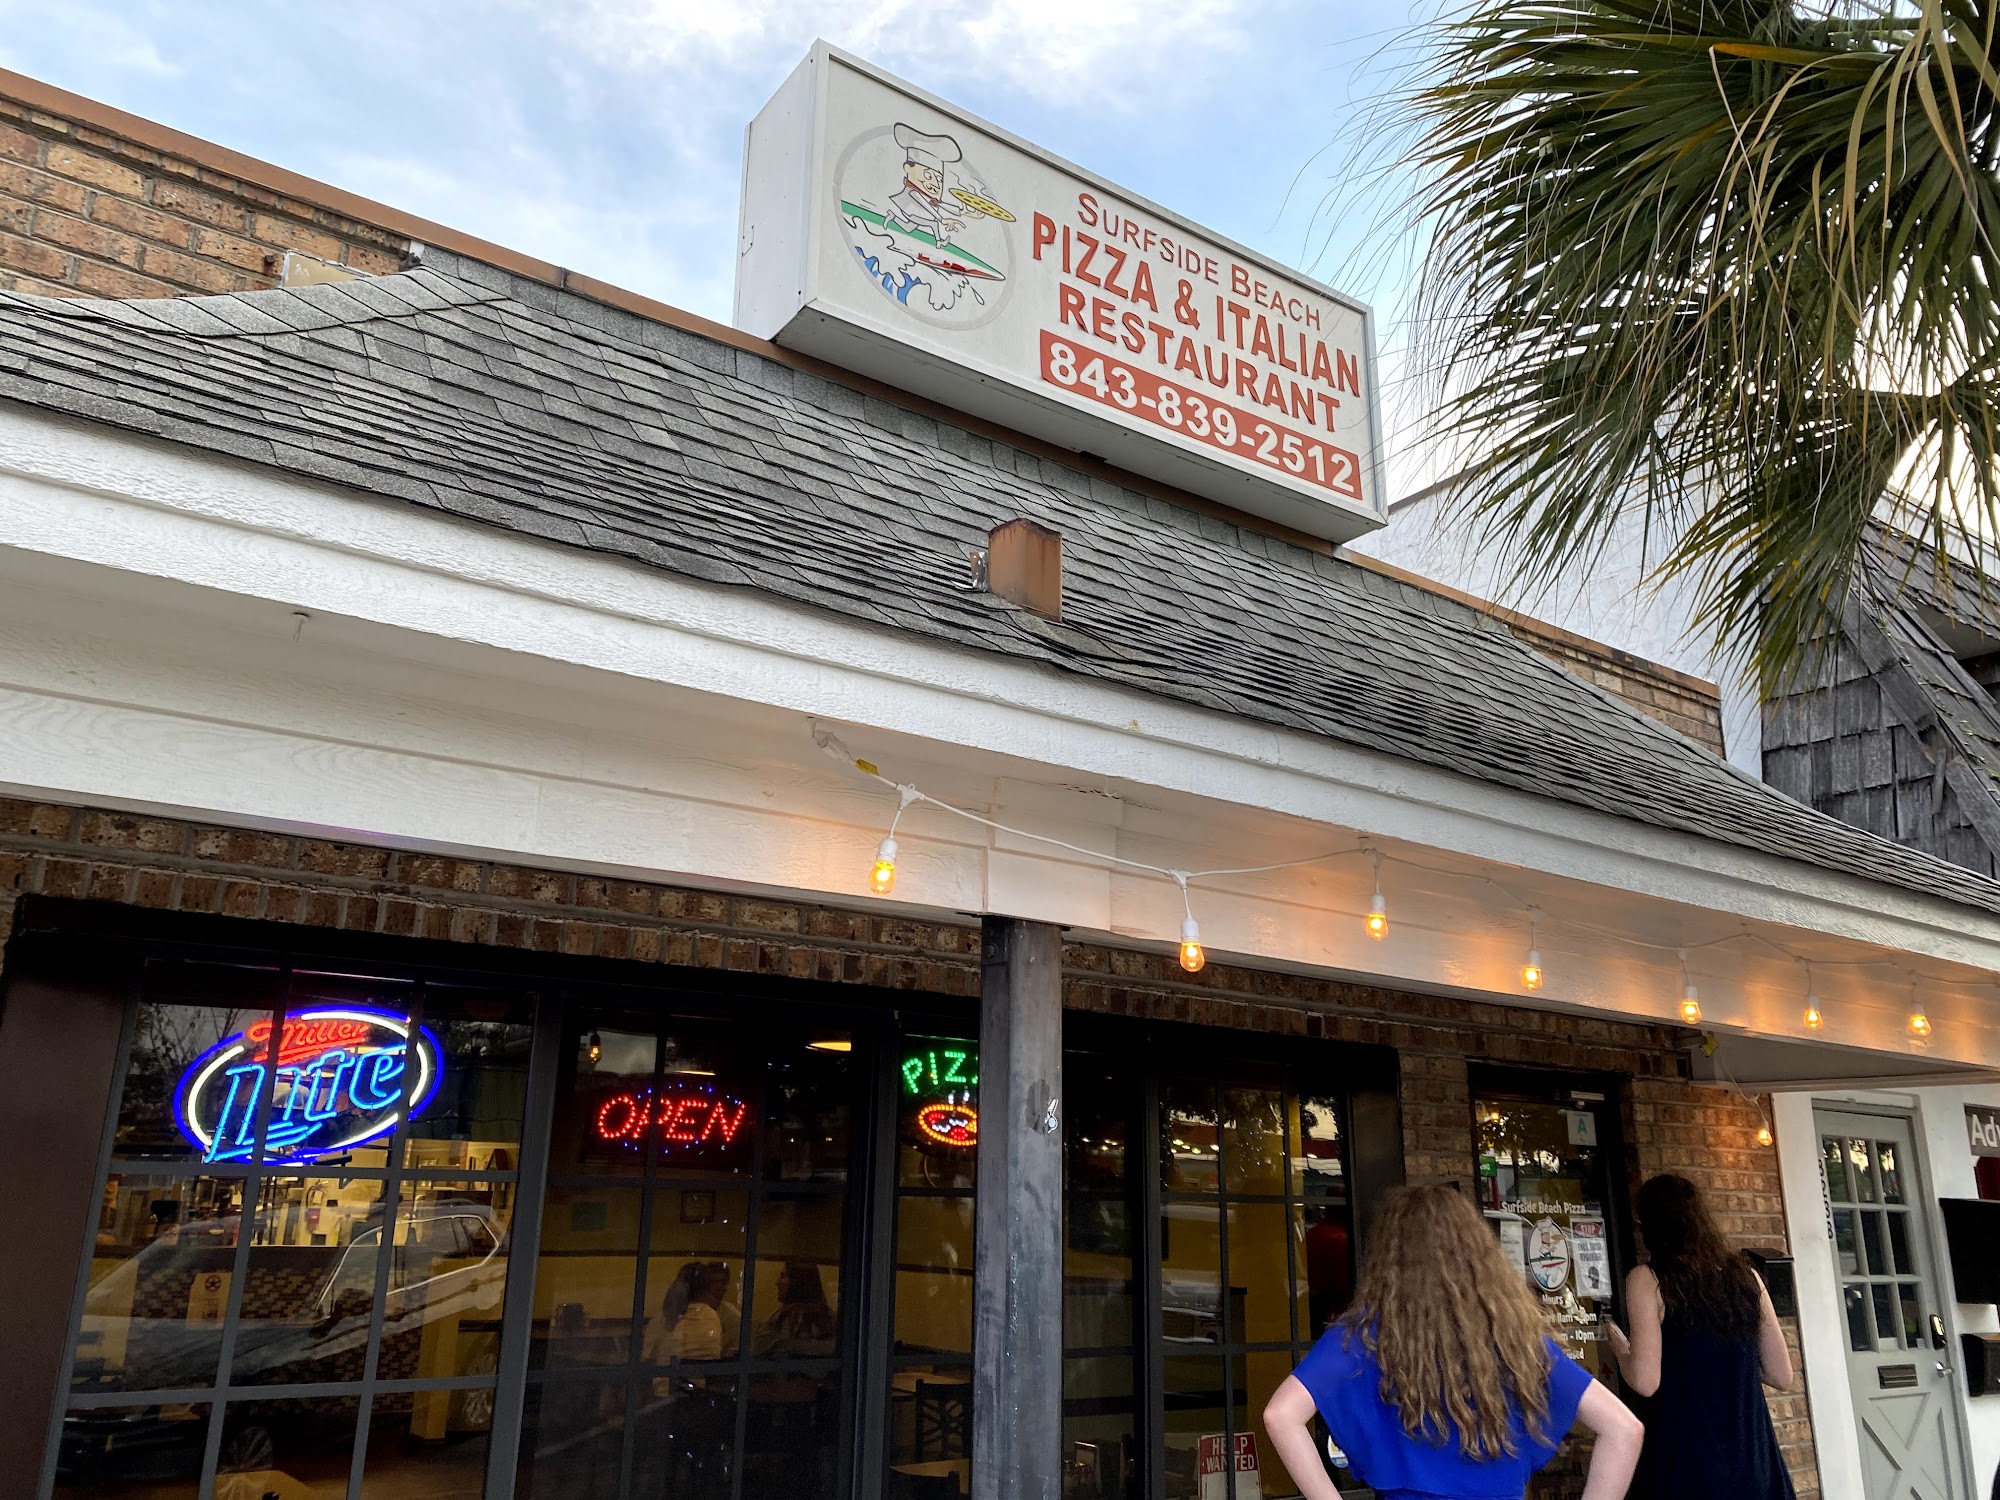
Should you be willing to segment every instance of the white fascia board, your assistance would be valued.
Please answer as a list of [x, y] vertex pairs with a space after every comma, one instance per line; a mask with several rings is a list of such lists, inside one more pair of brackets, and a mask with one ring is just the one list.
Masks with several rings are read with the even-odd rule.
[[1041, 764], [1067, 775], [1116, 780], [1269, 811], [1681, 904], [1989, 969], [2000, 969], [2000, 914], [1534, 796], [1444, 770], [799, 606], [750, 589], [720, 586], [105, 428], [0, 403], [0, 545], [692, 690]]

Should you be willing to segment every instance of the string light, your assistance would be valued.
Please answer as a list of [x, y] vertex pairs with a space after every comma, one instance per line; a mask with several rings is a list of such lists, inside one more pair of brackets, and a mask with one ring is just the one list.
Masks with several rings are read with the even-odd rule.
[[1908, 1028], [1912, 1036], [1921, 1040], [1926, 1040], [1932, 1035], [1932, 1025], [1925, 1011], [1918, 993], [1918, 978], [1913, 970], [1910, 982], [1910, 1008], [1908, 1018]]
[[1538, 990], [1542, 985], [1544, 977], [1541, 954], [1538, 945], [1538, 926], [1540, 913], [1538, 908], [1529, 907], [1530, 927], [1530, 945], [1521, 974], [1521, 981], [1524, 988], [1530, 991]]
[[1681, 965], [1682, 977], [1682, 998], [1679, 1010], [1682, 1021], [1689, 1025], [1698, 1024], [1702, 1018], [1702, 1011], [1699, 1001], [1697, 989], [1688, 968], [1686, 948], [1677, 949]]
[[1759, 1146], [1768, 1147], [1772, 1145], [1774, 1138], [1771, 1128], [1767, 1125], [1761, 1125], [1756, 1133], [1756, 1140]]
[[1185, 915], [1181, 930], [1179, 950], [1179, 964], [1188, 973], [1199, 973], [1205, 965], [1205, 953], [1201, 943], [1198, 925], [1192, 913], [1186, 872], [1174, 872], [1183, 898]]
[[[1383, 853], [1366, 842], [1291, 860], [1237, 868], [1194, 871], [1173, 870], [1009, 825], [931, 796], [912, 785], [890, 781], [873, 762], [854, 756], [837, 737], [816, 722], [810, 732], [815, 745], [831, 758], [898, 793], [899, 805], [870, 869], [869, 889], [884, 896], [893, 889], [896, 876], [896, 831], [905, 810], [920, 801], [991, 829], [1086, 857], [1175, 881], [1182, 891], [1185, 906], [1178, 960], [1189, 973], [1199, 972], [1207, 962], [1187, 887], [1192, 880], [1279, 872], [1365, 854], [1373, 865], [1373, 889], [1363, 928], [1372, 940], [1385, 940], [1389, 926], [1382, 884]], [[1813, 981], [1811, 962], [1779, 942], [1746, 926], [1743, 931], [1692, 944], [1704, 948], [1737, 940], [1757, 943], [1807, 966], [1803, 1025], [1808, 1031], [1820, 1032], [1825, 1024]], [[1530, 944], [1521, 973], [1522, 987], [1533, 992], [1546, 980], [1539, 948], [1540, 909], [1530, 905]], [[1684, 1023], [1697, 1026], [1703, 1017], [1698, 992], [1688, 965], [1688, 947], [1676, 947], [1683, 979], [1679, 1014]], [[1402, 857], [1401, 863], [1492, 887], [1518, 900], [1520, 895], [1489, 874], [1452, 869]], [[1910, 970], [1912, 989], [1907, 1029], [1914, 1038], [1928, 1041], [1934, 1029], [1917, 994], [1918, 974]], [[1661, 952], [1666, 947], [1608, 927], [1567, 917], [1569, 926]], [[1883, 967], [1881, 959], [1822, 960], [1835, 966], [1863, 969]]]

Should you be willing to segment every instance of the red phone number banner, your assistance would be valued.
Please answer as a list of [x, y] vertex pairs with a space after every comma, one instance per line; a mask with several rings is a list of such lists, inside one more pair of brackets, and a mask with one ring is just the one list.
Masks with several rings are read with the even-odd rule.
[[1041, 378], [1048, 383], [1120, 411], [1356, 501], [1362, 499], [1359, 458], [1355, 454], [1179, 384], [1076, 345], [1046, 329], [1041, 332]]

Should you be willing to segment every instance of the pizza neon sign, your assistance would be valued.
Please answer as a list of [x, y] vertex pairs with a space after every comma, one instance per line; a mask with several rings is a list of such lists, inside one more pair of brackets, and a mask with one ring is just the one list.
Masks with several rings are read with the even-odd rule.
[[663, 1148], [726, 1148], [734, 1144], [747, 1119], [748, 1103], [705, 1086], [671, 1086], [656, 1095], [651, 1088], [613, 1095], [601, 1101], [593, 1121], [597, 1139], [641, 1148], [649, 1134], [656, 1135]]
[[978, 1123], [976, 1096], [978, 1080], [976, 1051], [970, 1046], [939, 1043], [907, 1053], [900, 1068], [906, 1095], [925, 1100], [914, 1112], [915, 1128], [926, 1144], [947, 1148], [966, 1149], [977, 1145]]
[[435, 1097], [443, 1073], [436, 1037], [406, 1016], [363, 1006], [309, 1008], [287, 1015], [273, 1045], [273, 1021], [261, 1019], [218, 1041], [190, 1064], [177, 1086], [174, 1105], [177, 1129], [210, 1162], [249, 1160], [255, 1150], [258, 1118], [268, 1091], [270, 1102], [265, 1128], [265, 1161], [290, 1164], [308, 1163], [339, 1155], [391, 1132], [404, 1118], [419, 1115]]

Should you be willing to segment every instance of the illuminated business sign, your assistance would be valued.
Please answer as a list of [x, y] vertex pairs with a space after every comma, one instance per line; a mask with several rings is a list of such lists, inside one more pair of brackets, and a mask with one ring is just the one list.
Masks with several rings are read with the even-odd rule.
[[403, 1119], [406, 1099], [412, 1119], [433, 1100], [441, 1078], [441, 1060], [435, 1037], [405, 1016], [364, 1007], [343, 1006], [301, 1010], [286, 1016], [274, 1049], [272, 1020], [261, 1019], [222, 1039], [195, 1059], [182, 1075], [175, 1097], [176, 1124], [184, 1137], [210, 1162], [249, 1160], [255, 1149], [257, 1120], [267, 1092], [270, 1099], [264, 1159], [278, 1163], [308, 1163], [337, 1156], [389, 1132]]
[[833, 48], [819, 44], [752, 123], [746, 147], [735, 321], [747, 331], [1044, 439], [1322, 537], [1344, 542], [1384, 523], [1372, 316], [1367, 307], [1111, 185]]
[[595, 1117], [596, 1138], [641, 1150], [649, 1135], [657, 1140], [663, 1152], [687, 1154], [726, 1149], [735, 1143], [748, 1118], [748, 1104], [707, 1085], [682, 1083], [669, 1085], [656, 1094], [651, 1088], [611, 1095], [599, 1104]]
[[919, 1101], [912, 1116], [918, 1134], [930, 1145], [958, 1149], [976, 1147], [978, 1130], [977, 1093], [978, 1080], [976, 1051], [970, 1044], [935, 1041], [911, 1045], [900, 1066], [905, 1096]]

